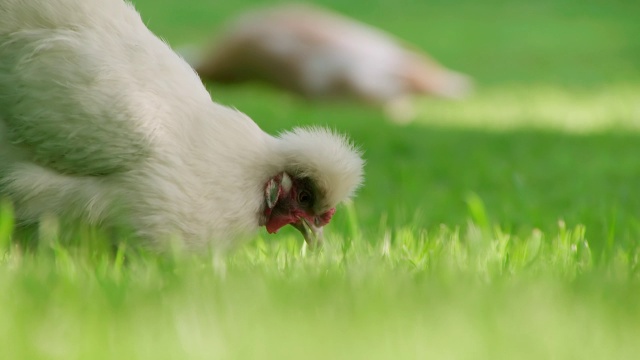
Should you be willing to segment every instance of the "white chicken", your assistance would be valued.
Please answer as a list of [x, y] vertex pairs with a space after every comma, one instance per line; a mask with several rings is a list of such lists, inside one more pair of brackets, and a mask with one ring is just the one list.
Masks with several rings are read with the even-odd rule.
[[197, 50], [185, 47], [185, 55], [189, 55], [197, 71], [204, 79], [225, 83], [260, 80], [286, 89], [310, 99], [354, 99], [376, 106], [381, 106], [393, 120], [409, 120], [413, 117], [411, 101], [412, 96], [428, 94], [448, 98], [460, 98], [466, 96], [472, 88], [470, 79], [465, 75], [449, 70], [422, 52], [410, 48], [387, 33], [336, 13], [308, 4], [286, 4], [250, 11], [233, 20], [228, 24], [211, 51], [200, 57]]
[[160, 246], [178, 235], [189, 248], [231, 245], [264, 225], [271, 234], [289, 223], [299, 229], [310, 243], [330, 219], [337, 204], [353, 195], [363, 178], [363, 161], [359, 152], [346, 137], [322, 128], [298, 128], [274, 137], [262, 131], [249, 117], [238, 111], [215, 103], [192, 68], [146, 28], [133, 6], [121, 0], [0, 0], [0, 195], [14, 202], [17, 222], [22, 225], [34, 224], [46, 215], [82, 221], [105, 227], [130, 226], [138, 236]]

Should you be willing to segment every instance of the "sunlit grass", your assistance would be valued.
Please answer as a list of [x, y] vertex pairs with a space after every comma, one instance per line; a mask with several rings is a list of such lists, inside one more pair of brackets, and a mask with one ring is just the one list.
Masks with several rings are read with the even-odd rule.
[[617, 248], [596, 265], [582, 224], [570, 227], [560, 221], [555, 231], [546, 233], [536, 230], [523, 237], [515, 236], [488, 221], [483, 202], [475, 195], [468, 196], [468, 224], [460, 228], [441, 227], [431, 230], [415, 227], [387, 228], [374, 239], [364, 239], [353, 222], [358, 218], [353, 208], [340, 209], [351, 214], [345, 232], [332, 231], [322, 252], [308, 252], [299, 236], [262, 237], [230, 254], [168, 252], [162, 256], [122, 242], [113, 252], [91, 244], [99, 239], [85, 238], [86, 244], [64, 245], [54, 232], [36, 248], [25, 252], [5, 238], [0, 263], [0, 344], [8, 358], [38, 359], [133, 358], [277, 358], [346, 359], [431, 358], [538, 359], [542, 357], [627, 358], [639, 349], [634, 334], [639, 330], [638, 247]]
[[419, 101], [417, 105], [419, 112], [417, 123], [489, 131], [511, 131], [521, 129], [532, 129], [557, 131], [573, 134], [585, 134], [606, 131], [630, 131], [637, 132], [640, 128], [640, 88], [636, 85], [609, 85], [594, 89], [574, 89], [548, 85], [496, 87], [482, 90], [479, 94], [455, 105], [431, 99]]
[[638, 330], [637, 249], [619, 250], [609, 258], [606, 265], [595, 266], [581, 225], [569, 229], [562, 223], [554, 234], [533, 233], [527, 238], [516, 238], [493, 226], [481, 227], [471, 223], [463, 229], [442, 228], [432, 233], [414, 228], [390, 229], [375, 243], [334, 234], [321, 254], [304, 251], [299, 238], [261, 239], [230, 255], [202, 254], [194, 256], [176, 254], [161, 256], [126, 250], [124, 259], [117, 254], [84, 252], [50, 243], [26, 255], [13, 246], [5, 249], [0, 270], [0, 344], [9, 358], [49, 358], [72, 359], [95, 358], [290, 358], [410, 358], [432, 356], [439, 358], [513, 358], [535, 359], [547, 356], [598, 358], [605, 355], [626, 358], [638, 349], [633, 334]]

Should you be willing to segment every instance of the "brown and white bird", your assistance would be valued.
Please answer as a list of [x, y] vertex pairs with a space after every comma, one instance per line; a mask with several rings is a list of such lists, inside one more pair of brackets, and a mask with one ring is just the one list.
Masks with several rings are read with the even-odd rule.
[[472, 88], [470, 79], [465, 75], [447, 69], [424, 53], [408, 47], [387, 33], [333, 12], [314, 6], [303, 4], [285, 4], [248, 12], [231, 21], [221, 35], [213, 49], [201, 57], [192, 48], [191, 55], [195, 68], [203, 79], [224, 83], [230, 83], [254, 80], [266, 82], [312, 99], [353, 99], [384, 108], [392, 118], [412, 117], [412, 114], [402, 114], [404, 110], [410, 111], [410, 98], [414, 96], [430, 95], [448, 98], [460, 98], [466, 96]]
[[133, 6], [121, 0], [0, 0], [0, 195], [14, 202], [18, 224], [33, 224], [47, 214], [103, 226], [130, 226], [138, 236], [161, 246], [177, 235], [191, 248], [212, 244], [221, 246], [230, 245], [262, 226], [272, 233], [289, 224], [301, 230], [308, 241], [328, 223], [339, 202], [351, 197], [363, 178], [363, 160], [350, 141], [343, 136], [322, 128], [298, 128], [274, 137], [262, 131], [249, 117], [238, 111], [215, 103], [192, 68], [146, 28]]

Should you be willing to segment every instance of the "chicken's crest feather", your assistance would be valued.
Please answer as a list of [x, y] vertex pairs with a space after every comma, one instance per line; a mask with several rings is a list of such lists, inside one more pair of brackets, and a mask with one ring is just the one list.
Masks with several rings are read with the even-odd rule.
[[278, 136], [279, 142], [278, 150], [285, 163], [286, 170], [298, 177], [308, 177], [314, 182], [321, 194], [321, 202], [320, 206], [327, 210], [334, 207], [341, 202], [350, 198], [360, 186], [363, 180], [363, 170], [364, 162], [361, 151], [346, 137], [331, 130], [319, 127], [310, 127], [308, 128], [296, 128], [291, 131], [285, 132]]

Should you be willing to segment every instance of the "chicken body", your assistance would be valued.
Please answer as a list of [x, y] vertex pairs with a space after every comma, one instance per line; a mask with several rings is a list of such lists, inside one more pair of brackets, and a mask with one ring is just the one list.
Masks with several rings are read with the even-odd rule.
[[189, 246], [196, 247], [208, 244], [227, 245], [251, 233], [264, 223], [265, 184], [281, 171], [296, 177], [311, 177], [321, 196], [315, 205], [317, 211], [329, 210], [352, 194], [362, 178], [362, 159], [346, 139], [323, 129], [298, 129], [277, 138], [266, 134], [249, 118], [238, 111], [214, 103], [192, 68], [146, 28], [134, 8], [121, 0], [0, 0], [0, 194], [14, 201], [19, 224], [35, 223], [46, 214], [107, 226], [124, 225], [131, 227], [139, 237], [161, 244], [174, 235], [183, 238]]
[[447, 69], [423, 53], [410, 49], [392, 36], [374, 28], [315, 6], [299, 4], [286, 4], [249, 12], [230, 22], [210, 54], [195, 62], [198, 73], [205, 79], [222, 82], [238, 82], [250, 80], [258, 80], [273, 84], [312, 99], [354, 99], [370, 104], [393, 108], [410, 96], [426, 94], [449, 98], [464, 97], [471, 90], [471, 83], [467, 76]]

